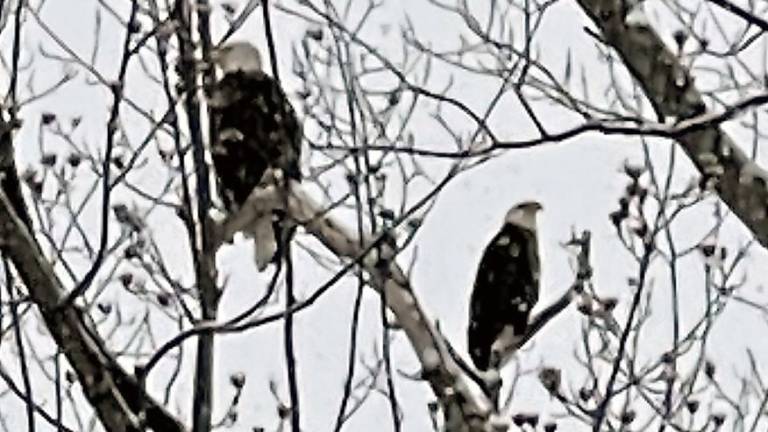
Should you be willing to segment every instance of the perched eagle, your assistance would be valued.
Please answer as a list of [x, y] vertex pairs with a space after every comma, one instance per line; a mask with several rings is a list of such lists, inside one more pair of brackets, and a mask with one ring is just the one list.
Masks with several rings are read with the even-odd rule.
[[501, 367], [499, 354], [517, 342], [527, 329], [530, 312], [538, 299], [540, 270], [536, 229], [536, 214], [543, 208], [538, 202], [523, 202], [512, 207], [507, 213], [501, 228], [486, 248], [481, 259], [470, 300], [470, 309], [468, 333], [468, 347], [470, 355], [477, 368], [481, 370]]
[[[237, 212], [257, 185], [263, 180], [265, 172], [270, 169], [276, 174], [285, 178], [299, 180], [301, 176], [299, 164], [302, 130], [295, 113], [279, 83], [263, 71], [261, 56], [257, 48], [246, 42], [237, 42], [216, 49], [212, 56], [213, 61], [223, 74], [213, 87], [210, 102], [212, 118], [218, 132], [212, 144], [211, 153], [224, 206], [230, 214]], [[270, 216], [257, 220], [245, 233], [254, 238], [256, 265], [260, 271], [276, 258], [277, 242], [281, 232], [280, 221]]]

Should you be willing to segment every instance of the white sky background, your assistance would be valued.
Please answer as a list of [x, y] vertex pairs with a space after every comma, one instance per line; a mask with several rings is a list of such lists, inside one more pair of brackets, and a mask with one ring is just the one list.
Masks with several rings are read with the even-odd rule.
[[[538, 199], [546, 207], [540, 219], [543, 280], [540, 307], [557, 298], [572, 282], [567, 252], [559, 245], [570, 237], [571, 228], [592, 230], [594, 279], [599, 293], [620, 298], [619, 321], [633, 294], [625, 282], [637, 270], [619, 243], [608, 218], [627, 181], [620, 171], [624, 159], [642, 162], [642, 148], [638, 139], [585, 135], [563, 143], [507, 153], [457, 177], [441, 194], [404, 259], [418, 251], [411, 282], [425, 310], [460, 352], [466, 353], [467, 302], [479, 257], [510, 205], [525, 199]], [[297, 317], [297, 346], [304, 430], [327, 431], [334, 425], [346, 369], [349, 327], [356, 282], [350, 276]], [[232, 393], [227, 376], [240, 370], [248, 375], [234, 431], [246, 431], [259, 424], [271, 429], [277, 424], [274, 401], [268, 390], [269, 379], [276, 380], [283, 400], [288, 401], [280, 324], [273, 324], [238, 335], [224, 335], [217, 339], [217, 402], [214, 418], [220, 419]], [[53, 111], [63, 124], [71, 117], [84, 117], [76, 136], [91, 149], [103, 147], [110, 97], [105, 87], [86, 84], [93, 78], [81, 67], [71, 66], [78, 76], [58, 91], [25, 107], [20, 114], [25, 122], [16, 139], [18, 161], [22, 169], [39, 158], [37, 137], [40, 112]], [[575, 71], [587, 67], [592, 100], [600, 100], [608, 83], [605, 65], [596, 62], [594, 42], [582, 29], [591, 24], [572, 2], [562, 1], [548, 12], [534, 45], [543, 63], [556, 73], [563, 73], [566, 50], [571, 49]], [[469, 35], [457, 18], [422, 1], [394, 2], [376, 12], [360, 35], [395, 61], [401, 57], [400, 29], [406, 12], [414, 24], [418, 38], [432, 42], [435, 49], [456, 48], [459, 34]], [[746, 362], [745, 347], [750, 345], [758, 359], [768, 360], [768, 348], [754, 341], [753, 335], [765, 331], [765, 324], [754, 311], [732, 301], [714, 328], [709, 350], [733, 395]], [[544, 364], [563, 368], [566, 382], [578, 389], [583, 371], [575, 366], [573, 352], [579, 345], [581, 315], [571, 306], [517, 356], [524, 371]], [[228, 279], [220, 313], [221, 318], [233, 316], [260, 296], [270, 277], [255, 273], [248, 246], [241, 243], [221, 250], [218, 259], [221, 276]], [[97, 2], [83, 0], [76, 2], [48, 1], [42, 9], [42, 18], [77, 55], [88, 58], [93, 44]], [[652, 361], [670, 347], [671, 333], [668, 300], [669, 275], [659, 266], [654, 274], [654, 316], [641, 336], [646, 350], [639, 358]], [[38, 90], [61, 77], [61, 63], [42, 58], [39, 48], [59, 55], [63, 53], [29, 16], [25, 30], [23, 62], [34, 56], [35, 68], [22, 75], [22, 88], [30, 77]], [[173, 256], [170, 266], [185, 283], [191, 281], [184, 230], [169, 210], [159, 210], [148, 217], [150, 227], [167, 256]], [[481, 113], [495, 89], [495, 82], [470, 77], [435, 61], [430, 89], [442, 89], [450, 73], [456, 78], [451, 94]], [[434, 399], [426, 383], [408, 381], [397, 374], [398, 397], [404, 413], [404, 431], [430, 430], [425, 403]], [[700, 259], [694, 255], [684, 260], [680, 278], [683, 332], [700, 315], [703, 285]], [[309, 25], [295, 18], [273, 11], [281, 74], [287, 88], [295, 90], [289, 46], [298, 42]], [[498, 137], [513, 139], [534, 135], [535, 131], [512, 94], [506, 96], [490, 121]], [[110, 14], [102, 10], [101, 48], [95, 67], [110, 80], [116, 76], [124, 31]], [[367, 291], [362, 313], [364, 323], [358, 337], [359, 357], [370, 364], [381, 346], [377, 296]], [[164, 98], [156, 85], [149, 83], [137, 61], [129, 69], [126, 95], [155, 115], [165, 109]], [[374, 393], [347, 425], [346, 430], [392, 430], [386, 398]], [[560, 411], [534, 378], [525, 378], [516, 391], [514, 411], [539, 411], [543, 420]], [[713, 224], [711, 199], [676, 224], [674, 233], [682, 248], [695, 244]], [[169, 406], [187, 423], [190, 418], [194, 343], [186, 343], [184, 367]], [[445, 149], [446, 137], [429, 118], [435, 102], [421, 100], [416, 123], [411, 125], [418, 146]], [[742, 270], [749, 278], [740, 294], [764, 302], [760, 288], [767, 281], [760, 271], [767, 263], [765, 251], [753, 246]], [[312, 265], [304, 253], [296, 252], [298, 297], [305, 297], [332, 275]], [[157, 192], [168, 176], [151, 143], [146, 153], [147, 166], [129, 180]], [[394, 368], [413, 374], [419, 368], [405, 336], [399, 333], [393, 341]], [[551, 132], [565, 129], [577, 119], [548, 104], [533, 105]], [[122, 309], [124, 318], [141, 318], [146, 311], [112, 283], [104, 295]], [[133, 146], [147, 134], [147, 123], [123, 103], [121, 114]], [[7, 395], [0, 406], [0, 413], [10, 425], [25, 425], [23, 404]], [[749, 233], [731, 216], [722, 237], [732, 251], [749, 240]], [[259, 11], [233, 39], [248, 39], [265, 49]], [[670, 143], [657, 141], [649, 144], [660, 176], [664, 177]], [[153, 312], [157, 343], [163, 343], [174, 333], [174, 323]], [[693, 173], [684, 153], [678, 152], [675, 181], [684, 186]], [[677, 28], [660, 3], [653, 3], [651, 20], [666, 29]], [[441, 110], [464, 135], [473, 132], [473, 125], [449, 107]], [[98, 237], [98, 201], [85, 210], [95, 241]], [[70, 148], [47, 134], [46, 150], [65, 156]], [[53, 407], [53, 393], [47, 380], [34, 379], [39, 395], [48, 395], [46, 406]], [[445, 161], [427, 161], [431, 176], [439, 179], [448, 166]], [[8, 338], [0, 355], [8, 370], [16, 371]], [[146, 203], [122, 190], [112, 198], [147, 207]], [[9, 62], [11, 34], [7, 28], [2, 41], [2, 56]], [[30, 324], [26, 334], [39, 345], [45, 336]], [[751, 144], [751, 136], [731, 123], [734, 137]], [[219, 3], [214, 3], [219, 36], [224, 28]], [[126, 17], [128, 0], [109, 2]], [[91, 184], [74, 186], [73, 196], [81, 198]], [[393, 207], [400, 204], [394, 185], [387, 194]], [[324, 254], [317, 244], [301, 234], [297, 239]], [[427, 190], [423, 185], [411, 191], [410, 203]], [[755, 48], [754, 65], [761, 64], [763, 46]], [[158, 384], [168, 368], [161, 367], [152, 374]], [[116, 345], [128, 335], [119, 333], [109, 340]], [[705, 86], [711, 79], [704, 74], [696, 84]], [[511, 364], [502, 374], [508, 379], [514, 374]], [[381, 34], [384, 24], [392, 26], [387, 34]], [[82, 272], [88, 267], [82, 262], [75, 263]], [[103, 335], [111, 328], [109, 322], [101, 328]], [[112, 232], [116, 239], [119, 229], [113, 224]], [[163, 397], [159, 384], [155, 396]]]

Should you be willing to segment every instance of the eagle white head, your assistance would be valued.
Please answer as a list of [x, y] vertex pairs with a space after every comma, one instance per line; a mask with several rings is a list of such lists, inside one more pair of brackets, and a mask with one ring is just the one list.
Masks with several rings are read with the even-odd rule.
[[240, 71], [245, 72], [258, 72], [262, 71], [262, 61], [260, 52], [255, 46], [247, 42], [242, 41], [240, 42], [235, 42], [216, 48], [212, 54], [212, 59], [215, 65], [219, 67], [224, 74]]
[[504, 222], [533, 231], [536, 229], [536, 214], [544, 208], [539, 202], [533, 201], [524, 201], [513, 206], [507, 213]]

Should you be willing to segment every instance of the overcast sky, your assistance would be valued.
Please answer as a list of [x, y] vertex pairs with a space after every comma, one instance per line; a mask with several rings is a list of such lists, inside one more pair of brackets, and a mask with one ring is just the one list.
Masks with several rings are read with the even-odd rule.
[[[509, 151], [457, 177], [441, 194], [400, 264], [406, 268], [410, 256], [417, 255], [411, 282], [425, 310], [460, 353], [466, 353], [467, 302], [480, 255], [512, 203], [533, 198], [545, 205], [540, 221], [543, 276], [540, 307], [561, 296], [574, 278], [563, 245], [573, 230], [592, 230], [596, 288], [600, 294], [616, 296], [624, 307], [633, 293], [625, 282], [637, 269], [619, 242], [608, 218], [625, 186], [626, 178], [620, 171], [624, 160], [643, 163], [643, 149], [640, 140], [592, 134], [531, 149]], [[345, 374], [349, 341], [349, 322], [357, 284], [351, 275], [297, 317], [297, 344], [303, 425], [306, 431], [327, 431], [334, 425]], [[236, 335], [225, 335], [217, 338], [217, 402], [214, 418], [220, 419], [233, 392], [227, 381], [232, 372], [245, 372], [247, 381], [234, 431], [248, 431], [258, 424], [273, 429], [277, 423], [274, 400], [267, 389], [269, 380], [277, 381], [280, 397], [288, 401], [280, 324], [273, 324]], [[93, 76], [76, 64], [67, 67], [78, 75], [59, 90], [26, 106], [21, 113], [24, 123], [16, 142], [18, 159], [22, 168], [39, 159], [38, 118], [42, 112], [55, 112], [60, 120], [83, 116], [77, 140], [93, 149], [103, 146], [110, 99], [106, 88], [93, 84]], [[561, 72], [569, 49], [577, 66], [587, 68], [592, 95], [599, 100], [608, 82], [605, 64], [597, 62], [594, 41], [582, 28], [593, 26], [572, 2], [561, 1], [548, 11], [534, 45], [542, 63]], [[372, 16], [360, 36], [395, 61], [401, 56], [400, 28], [408, 14], [421, 40], [430, 41], [435, 49], [456, 47], [468, 30], [453, 16], [422, 1], [392, 2]], [[545, 329], [516, 358], [523, 371], [547, 365], [563, 368], [566, 382], [577, 389], [584, 372], [575, 365], [573, 352], [580, 347], [580, 314], [572, 306]], [[758, 313], [733, 302], [714, 328], [709, 345], [711, 355], [731, 379], [726, 386], [732, 392], [746, 363], [745, 348], [754, 338], [744, 328], [766, 331]], [[221, 250], [217, 256], [222, 280], [228, 281], [219, 317], [234, 316], [262, 294], [270, 274], [256, 274], [248, 246], [241, 242]], [[89, 58], [94, 42], [98, 4], [91, 0], [73, 2], [47, 1], [40, 15], [55, 34], [82, 58]], [[404, 431], [422, 431], [430, 429], [425, 404], [434, 399], [427, 384], [403, 377], [418, 373], [418, 364], [404, 334], [394, 334], [393, 353], [398, 397], [404, 413]], [[23, 87], [29, 79], [39, 90], [62, 76], [62, 62], [44, 58], [41, 51], [68, 56], [29, 15], [23, 41], [23, 62], [33, 57], [36, 66], [22, 76]], [[639, 355], [640, 362], [653, 360], [670, 347], [669, 277], [660, 265], [653, 274], [654, 316], [641, 338], [646, 351]], [[169, 258], [176, 275], [186, 282], [192, 281], [183, 227], [169, 210], [158, 210], [149, 216], [150, 228]], [[441, 89], [450, 75], [455, 78], [451, 94], [481, 112], [496, 89], [492, 84], [436, 62], [430, 88]], [[291, 74], [292, 50], [309, 26], [302, 20], [274, 11], [280, 69], [287, 88], [296, 91], [297, 80]], [[701, 262], [695, 254], [683, 261], [680, 271], [684, 329], [700, 316], [703, 288]], [[110, 80], [115, 77], [124, 33], [113, 16], [102, 9], [99, 53], [95, 68]], [[378, 298], [369, 289], [364, 298], [359, 346], [360, 361], [371, 365], [381, 346]], [[510, 94], [489, 121], [501, 138], [514, 139], [535, 135], [535, 127], [526, 120], [516, 99]], [[155, 115], [166, 107], [158, 86], [148, 81], [139, 62], [130, 65], [126, 96]], [[675, 224], [674, 235], [682, 247], [692, 246], [712, 227], [714, 201], [710, 199]], [[350, 421], [345, 430], [392, 430], [387, 399], [375, 393]], [[533, 377], [521, 381], [515, 393], [515, 411], [539, 411], [545, 419], [560, 411]], [[186, 422], [190, 420], [194, 343], [186, 343], [182, 376], [172, 395], [170, 409]], [[428, 115], [436, 109], [433, 101], [419, 102], [416, 123], [410, 124], [418, 145], [439, 148], [448, 138]], [[741, 293], [744, 297], [764, 300], [766, 254], [761, 248], [752, 247], [741, 272], [749, 278]], [[306, 253], [297, 251], [297, 295], [304, 298], [333, 274], [314, 265]], [[153, 151], [147, 151], [147, 166], [130, 180], [152, 191], [159, 191], [169, 175]], [[578, 119], [547, 103], [534, 105], [552, 132], [564, 129]], [[134, 146], [148, 131], [147, 122], [124, 103], [121, 116]], [[750, 234], [730, 215], [723, 231], [723, 240], [732, 250], [750, 240]], [[233, 38], [265, 46], [259, 11]], [[659, 175], [665, 176], [671, 143], [652, 139], [648, 144]], [[26, 422], [19, 401], [5, 396], [0, 412], [11, 425]], [[675, 184], [682, 188], [694, 173], [684, 154], [678, 151], [674, 175]], [[153, 314], [158, 344], [174, 335], [175, 323]], [[473, 127], [458, 113], [445, 108], [444, 115], [467, 135]], [[663, 29], [675, 28], [661, 6], [648, 0], [660, 13], [648, 16]], [[116, 303], [129, 304], [128, 295], [112, 284], [103, 295]], [[424, 161], [431, 175], [438, 179], [448, 168], [449, 161]], [[116, 191], [115, 200], [148, 207], [140, 198], [124, 189]], [[47, 134], [45, 149], [65, 156], [69, 147]], [[45, 405], [52, 408], [55, 399], [47, 380], [35, 380], [40, 395], [51, 391]], [[225, 27], [219, 2], [214, 2], [215, 34], [221, 35]], [[155, 395], [162, 399], [162, 377], [170, 363], [154, 372]], [[97, 239], [96, 202], [85, 212]], [[301, 233], [296, 241], [327, 255], [317, 243]], [[9, 61], [10, 32], [6, 29], [2, 36], [3, 57]], [[28, 336], [40, 344], [46, 334], [29, 325]], [[123, 318], [141, 318], [146, 311], [128, 307]], [[768, 359], [767, 346], [751, 345], [757, 358]], [[126, 17], [129, 1], [108, 2]], [[412, 188], [410, 202], [429, 190], [425, 185]], [[83, 197], [90, 184], [75, 186], [73, 197]], [[8, 343], [0, 353], [4, 361], [13, 357]], [[514, 376], [513, 363], [501, 373], [505, 378]], [[391, 190], [387, 198], [399, 206], [398, 194]], [[750, 136], [731, 125], [735, 138]], [[268, 309], [275, 312], [283, 300]], [[519, 33], [522, 23], [511, 24]], [[294, 8], [298, 2], [284, 1]]]

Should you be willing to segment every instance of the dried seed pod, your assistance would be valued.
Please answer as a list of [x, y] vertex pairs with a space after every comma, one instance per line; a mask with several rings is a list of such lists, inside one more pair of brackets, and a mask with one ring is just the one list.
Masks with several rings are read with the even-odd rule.
[[46, 153], [41, 156], [41, 160], [40, 161], [43, 166], [50, 167], [54, 166], [57, 160], [57, 155], [54, 153]]
[[527, 416], [526, 414], [518, 413], [519, 414], [515, 414], [511, 417], [513, 422], [516, 426], [521, 427], [527, 422]]
[[552, 367], [545, 367], [541, 369], [538, 375], [539, 380], [543, 386], [549, 393], [553, 395], [560, 394], [561, 378], [561, 373], [560, 369]]
[[134, 278], [133, 274], [129, 272], [125, 272], [118, 276], [118, 278], [122, 285], [126, 288], [128, 288], [132, 283], [134, 279]]
[[716, 369], [716, 368], [713, 362], [709, 360], [708, 359], [705, 363], [704, 370], [705, 374], [709, 379], [713, 379], [715, 375]]
[[714, 255], [715, 250], [715, 246], [713, 245], [701, 245], [700, 249], [702, 253], [705, 257], [710, 258]]
[[618, 229], [623, 221], [628, 217], [628, 212], [622, 210], [618, 210], [611, 213], [610, 213], [609, 217], [613, 225]]
[[698, 410], [700, 405], [699, 401], [691, 399], [692, 400], [687, 400], [685, 404], [686, 405], [686, 409], [692, 414], [696, 413]]
[[578, 392], [579, 399], [585, 402], [591, 399], [594, 393], [593, 390], [586, 387], [581, 387]]
[[622, 413], [620, 420], [622, 424], [627, 425], [631, 424], [635, 419], [636, 417], [636, 413], [635, 411], [631, 409], [627, 409], [624, 413]]
[[171, 301], [170, 295], [166, 293], [162, 292], [156, 295], [156, 298], [158, 302], [161, 306], [166, 307], [170, 305]]
[[322, 28], [318, 27], [314, 28], [312, 28], [307, 30], [305, 33], [306, 37], [315, 41], [322, 41], [323, 37], [323, 32]]
[[614, 310], [618, 303], [618, 299], [615, 297], [607, 297], [601, 300], [601, 304], [604, 310], [608, 312], [610, 312]]
[[623, 167], [625, 175], [636, 181], [644, 173], [645, 169], [642, 165], [633, 165], [626, 160]]
[[674, 32], [673, 33], [673, 38], [679, 49], [681, 50], [687, 40], [688, 36], [688, 32], [683, 29], [679, 29]]
[[44, 125], [49, 125], [54, 122], [56, 121], [56, 114], [55, 114], [51, 112], [45, 112], [41, 114], [41, 123]]
[[72, 153], [68, 155], [67, 159], [67, 163], [73, 168], [75, 168], [79, 166], [82, 161], [82, 157], [77, 153]]
[[577, 307], [578, 311], [586, 316], [592, 316], [594, 312], [590, 303], [583, 302], [585, 303], [579, 303]]
[[242, 389], [245, 384], [246, 380], [246, 375], [242, 372], [235, 372], [230, 375], [230, 384], [234, 387], [238, 389]]

